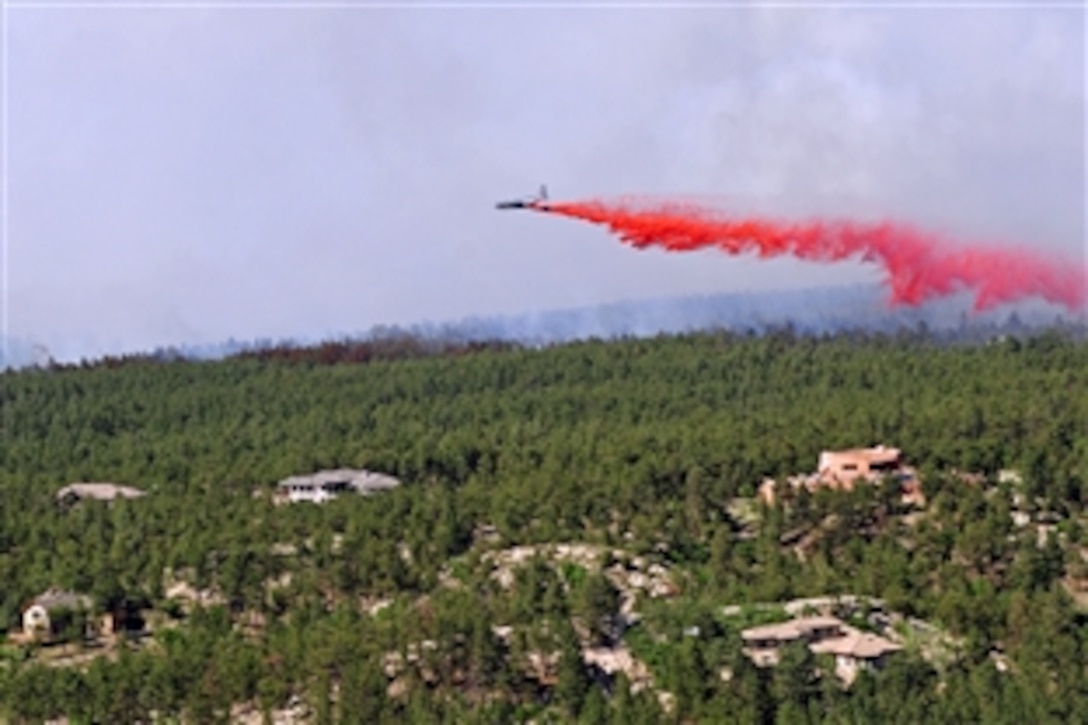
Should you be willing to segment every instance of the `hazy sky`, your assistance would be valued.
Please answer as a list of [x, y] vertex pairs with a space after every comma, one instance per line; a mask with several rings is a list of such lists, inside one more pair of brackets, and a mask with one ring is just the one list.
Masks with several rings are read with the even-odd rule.
[[494, 211], [494, 201], [533, 192], [542, 181], [561, 199], [642, 194], [706, 196], [731, 209], [779, 214], [889, 215], [979, 238], [996, 237], [1084, 259], [1085, 25], [1083, 9], [876, 8], [872, 9], [448, 7], [444, 8], [248, 7], [47, 7], [44, 0], [7, 9], [8, 287], [4, 291], [12, 335], [45, 343], [58, 357], [236, 338], [315, 336], [363, 331], [376, 324], [435, 321], [676, 294], [813, 286], [879, 279], [875, 269], [633, 251], [594, 228], [556, 217]]

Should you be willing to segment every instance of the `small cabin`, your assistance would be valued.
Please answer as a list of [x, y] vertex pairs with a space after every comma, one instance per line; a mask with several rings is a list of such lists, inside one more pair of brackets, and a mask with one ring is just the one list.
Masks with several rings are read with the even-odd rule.
[[[86, 636], [92, 633], [90, 614], [94, 603], [90, 596], [64, 591], [54, 587], [34, 598], [22, 611], [23, 634], [29, 638], [48, 641], [69, 634], [76, 636]], [[82, 619], [84, 632], [70, 632], [71, 628]]]

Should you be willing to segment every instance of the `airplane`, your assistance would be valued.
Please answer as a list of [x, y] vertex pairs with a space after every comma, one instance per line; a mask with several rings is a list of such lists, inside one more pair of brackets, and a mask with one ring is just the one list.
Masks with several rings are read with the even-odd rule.
[[527, 209], [542, 208], [541, 202], [547, 201], [548, 197], [546, 185], [541, 185], [539, 193], [536, 197], [532, 197], [524, 199], [499, 202], [496, 204], [496, 208], [501, 210], [510, 209]]

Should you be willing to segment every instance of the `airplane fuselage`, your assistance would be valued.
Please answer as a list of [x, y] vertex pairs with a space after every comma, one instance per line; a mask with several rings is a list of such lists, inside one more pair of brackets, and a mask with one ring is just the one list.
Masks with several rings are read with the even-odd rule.
[[513, 209], [548, 209], [545, 202], [548, 198], [547, 187], [542, 185], [538, 196], [516, 200], [498, 202], [495, 207], [500, 210]]

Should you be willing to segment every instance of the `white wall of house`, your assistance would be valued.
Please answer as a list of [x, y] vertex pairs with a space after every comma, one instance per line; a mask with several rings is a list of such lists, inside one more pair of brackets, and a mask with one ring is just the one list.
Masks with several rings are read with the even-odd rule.
[[319, 486], [311, 487], [293, 487], [288, 494], [288, 500], [293, 503], [298, 502], [305, 502], [322, 503], [335, 498], [337, 494], [327, 490]]
[[845, 681], [850, 682], [856, 677], [858, 662], [855, 658], [839, 654], [836, 658], [836, 675]]
[[24, 633], [29, 634], [48, 633], [50, 629], [50, 620], [47, 609], [39, 604], [33, 604], [24, 611], [23, 616], [23, 625]]

